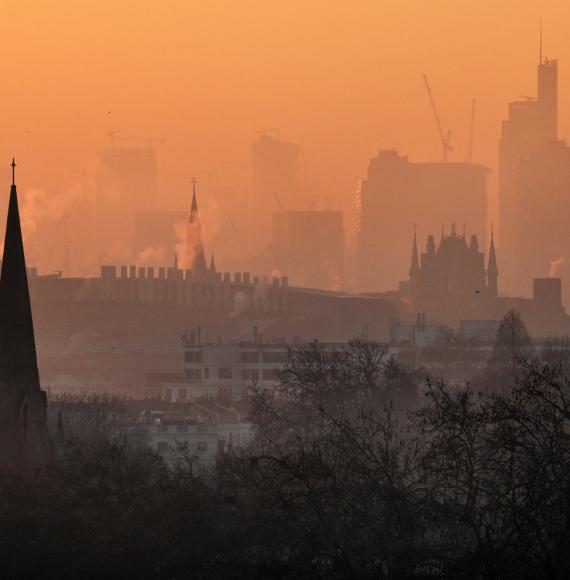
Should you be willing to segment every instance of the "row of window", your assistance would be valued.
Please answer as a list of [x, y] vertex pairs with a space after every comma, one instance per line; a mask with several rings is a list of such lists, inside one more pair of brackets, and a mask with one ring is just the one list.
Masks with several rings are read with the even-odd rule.
[[[266, 363], [286, 363], [289, 359], [288, 352], [283, 350], [273, 351], [261, 351], [261, 362]], [[241, 354], [241, 362], [246, 363], [260, 363], [260, 351], [243, 351]], [[196, 350], [198, 351], [185, 351], [184, 355], [185, 357], [185, 361], [189, 363], [202, 363], [203, 361], [202, 351]]]
[[[203, 379], [208, 380], [210, 377], [210, 368], [191, 368], [185, 370], [185, 377], [191, 381], [199, 381]], [[258, 381], [260, 378], [260, 373], [259, 369], [241, 369], [241, 380], [252, 381]], [[262, 380], [278, 380], [278, 371], [275, 369], [263, 369], [261, 372], [261, 376]], [[217, 378], [223, 380], [230, 380], [234, 378], [232, 368], [219, 368]]]
[[[200, 441], [196, 443], [196, 451], [200, 453], [204, 453], [208, 451], [208, 441]], [[159, 453], [163, 453], [167, 451], [171, 447], [168, 442], [157, 442], [157, 450]], [[180, 451], [187, 450], [189, 445], [185, 442], [177, 442], [176, 449]]]

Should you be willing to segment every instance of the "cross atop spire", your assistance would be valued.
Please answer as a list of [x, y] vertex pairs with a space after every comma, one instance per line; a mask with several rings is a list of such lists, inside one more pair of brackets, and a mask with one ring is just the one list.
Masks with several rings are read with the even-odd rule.
[[15, 159], [14, 157], [11, 164], [12, 170], [12, 185], [15, 186], [15, 170], [16, 166]]

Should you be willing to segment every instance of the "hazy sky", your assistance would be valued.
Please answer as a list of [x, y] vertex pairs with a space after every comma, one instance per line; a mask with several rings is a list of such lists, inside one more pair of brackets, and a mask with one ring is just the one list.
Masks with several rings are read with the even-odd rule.
[[249, 146], [259, 129], [277, 127], [284, 138], [304, 142], [309, 177], [316, 193], [335, 195], [339, 207], [351, 209], [356, 180], [364, 176], [368, 161], [378, 148], [398, 148], [415, 160], [439, 160], [440, 146], [421, 76], [428, 74], [445, 125], [451, 129], [456, 150], [451, 159], [464, 160], [472, 97], [478, 98], [474, 159], [496, 169], [498, 135], [508, 102], [519, 95], [534, 95], [538, 45], [538, 21], [542, 15], [545, 54], [560, 61], [560, 134], [570, 134], [566, 108], [569, 80], [570, 44], [568, 40], [569, 0], [534, 1], [516, 0], [258, 0], [158, 0], [3, 0], [0, 25], [3, 53], [0, 63], [3, 90], [0, 111], [0, 158], [8, 163], [14, 153], [20, 165], [19, 184], [54, 191], [72, 170], [91, 165], [97, 153], [108, 141], [105, 130], [123, 130], [127, 135], [165, 137], [159, 155], [164, 205], [177, 205], [187, 193], [189, 176], [249, 158]]

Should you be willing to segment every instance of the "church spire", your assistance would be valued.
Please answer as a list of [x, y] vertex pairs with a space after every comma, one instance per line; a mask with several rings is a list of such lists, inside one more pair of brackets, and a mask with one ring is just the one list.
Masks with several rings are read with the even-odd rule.
[[197, 181], [195, 177], [193, 177], [191, 181], [193, 188], [192, 200], [190, 218], [190, 222], [197, 221], [198, 219], [198, 208], [196, 194], [196, 185]]
[[11, 376], [21, 378], [21, 373], [25, 374], [28, 382], [34, 382], [39, 391], [39, 381], [34, 332], [28, 285], [27, 273], [19, 213], [17, 192], [15, 182], [15, 159], [11, 163], [12, 171], [12, 184], [10, 194], [0, 281], [0, 314], [2, 318], [2, 331], [4, 342], [0, 356], [5, 359], [2, 372], [8, 371]]
[[498, 275], [499, 273], [498, 268], [495, 248], [494, 241], [494, 231], [492, 227], [488, 262], [487, 271], [487, 284], [488, 290], [490, 295], [495, 297], [498, 296]]
[[193, 270], [193, 274], [205, 272], [207, 268], [201, 233], [201, 224], [199, 218], [196, 191], [197, 178], [192, 178], [191, 182], [193, 187], [192, 201], [190, 214], [187, 231], [186, 250], [186, 259], [185, 268]]
[[214, 256], [214, 252], [212, 249], [211, 256], [210, 265], [209, 269], [211, 271], [209, 272], [216, 273], [216, 266]]
[[410, 271], [410, 278], [415, 280], [419, 276], [420, 270], [419, 260], [417, 246], [416, 229], [414, 224], [413, 248], [412, 253], [412, 257]]

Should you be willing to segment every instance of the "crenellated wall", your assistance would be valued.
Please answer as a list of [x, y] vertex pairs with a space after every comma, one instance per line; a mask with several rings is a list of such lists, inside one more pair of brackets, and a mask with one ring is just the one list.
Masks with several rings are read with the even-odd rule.
[[122, 265], [122, 266], [102, 266], [100, 278], [67, 278], [48, 276], [38, 276], [34, 269], [29, 271], [30, 289], [33, 298], [39, 302], [109, 302], [116, 303], [185, 305], [212, 308], [223, 312], [240, 314], [245, 312], [278, 313], [287, 312], [289, 307], [289, 293], [288, 278], [252, 277], [249, 272], [236, 274], [205, 272], [197, 276], [190, 270], [180, 270], [173, 267], [142, 267]]

